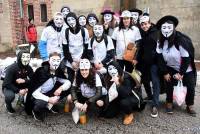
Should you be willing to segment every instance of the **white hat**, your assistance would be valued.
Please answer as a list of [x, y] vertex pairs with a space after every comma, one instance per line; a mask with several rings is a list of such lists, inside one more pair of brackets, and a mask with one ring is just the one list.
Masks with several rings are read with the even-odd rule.
[[140, 17], [140, 22], [139, 20], [140, 24], [144, 22], [148, 22], [150, 20], [149, 16], [145, 16], [147, 15]]
[[91, 67], [90, 61], [87, 59], [81, 59], [79, 64], [79, 68], [82, 69], [90, 69]]
[[131, 12], [127, 10], [124, 10], [121, 15], [120, 17], [131, 17]]

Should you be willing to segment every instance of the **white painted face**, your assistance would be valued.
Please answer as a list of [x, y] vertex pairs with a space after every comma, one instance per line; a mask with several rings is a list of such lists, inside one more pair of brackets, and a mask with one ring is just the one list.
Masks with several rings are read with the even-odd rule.
[[97, 37], [101, 37], [103, 35], [103, 31], [104, 31], [103, 25], [95, 25], [93, 28], [94, 35]]
[[62, 13], [64, 18], [66, 18], [67, 14], [70, 12], [68, 8], [63, 8]]
[[83, 16], [79, 17], [79, 21], [78, 19], [80, 25], [83, 26], [87, 25], [86, 24], [86, 18]]
[[50, 68], [50, 69], [55, 71], [59, 66], [61, 61], [61, 58], [58, 56], [52, 56], [52, 58], [51, 56], [49, 60]]
[[74, 28], [76, 25], [76, 19], [73, 17], [67, 17], [67, 23], [68, 23], [70, 27]]
[[116, 69], [117, 68], [112, 65], [109, 65], [108, 68], [108, 73], [111, 77], [115, 77], [118, 76], [118, 70]]
[[22, 64], [25, 66], [27, 66], [30, 62], [30, 53], [23, 53], [21, 59]]
[[60, 27], [59, 28], [63, 26], [64, 20], [62, 14], [56, 14], [54, 17], [54, 22], [56, 27]]
[[162, 33], [164, 37], [168, 38], [169, 37], [173, 34], [174, 29], [174, 25], [166, 22], [165, 23], [161, 25], [161, 33]]
[[137, 12], [131, 12], [131, 17], [132, 17], [135, 24], [137, 23], [139, 17], [139, 13]]
[[95, 17], [89, 17], [88, 21], [90, 26], [94, 27], [93, 26], [97, 23], [97, 21]]
[[104, 16], [103, 17], [105, 22], [107, 23], [112, 21], [112, 14], [104, 14]]

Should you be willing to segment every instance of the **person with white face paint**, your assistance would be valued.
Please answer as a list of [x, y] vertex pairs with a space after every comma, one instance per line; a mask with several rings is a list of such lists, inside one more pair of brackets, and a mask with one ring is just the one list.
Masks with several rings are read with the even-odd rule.
[[99, 21], [96, 15], [97, 14], [92, 13], [88, 14], [88, 15], [86, 19], [87, 24], [86, 27], [89, 33], [89, 37], [92, 38], [93, 36], [93, 26], [97, 24]]
[[78, 18], [79, 25], [82, 27], [86, 27], [86, 17], [84, 15], [80, 15]]
[[196, 113], [193, 107], [194, 103], [195, 88], [196, 78], [196, 70], [194, 62], [194, 48], [191, 39], [187, 36], [183, 34], [175, 29], [178, 24], [178, 20], [176, 17], [172, 16], [168, 15], [170, 16], [165, 16], [160, 19], [156, 24], [160, 32], [160, 36], [156, 51], [159, 55], [158, 65], [159, 65], [162, 73], [167, 84], [166, 85], [166, 91], [167, 95], [166, 102], [167, 103], [166, 107], [166, 111], [169, 115], [173, 113], [173, 87], [177, 85], [178, 81], [182, 81], [183, 85], [187, 87], [187, 92], [185, 101], [187, 106], [186, 109], [187, 113], [188, 113], [192, 116], [196, 116]]
[[113, 14], [115, 13], [110, 10], [105, 10], [101, 13], [102, 17], [102, 23], [104, 26], [105, 34], [109, 35], [110, 37], [112, 35], [113, 31], [116, 26], [116, 22], [113, 15], [115, 15]]
[[133, 19], [132, 24], [138, 27], [140, 27], [139, 22], [139, 18], [142, 14], [142, 11], [136, 8], [129, 10], [131, 12], [131, 16]]
[[[40, 39], [38, 48], [40, 53], [40, 57], [44, 60], [42, 61], [48, 61], [49, 54], [56, 51], [57, 52], [62, 54], [63, 52], [62, 47], [62, 43], [64, 35], [65, 31], [64, 33], [63, 24], [64, 20], [62, 14], [63, 13], [58, 12], [56, 13], [55, 14], [53, 20], [49, 21], [46, 28], [45, 27], [42, 33], [41, 38], [42, 39]], [[62, 56], [63, 58], [63, 55]]]
[[[113, 33], [111, 37], [113, 39], [114, 47], [115, 45], [116, 57], [117, 61], [123, 69], [124, 67], [127, 72], [132, 72], [133, 68], [133, 64], [136, 64], [136, 60], [134, 58], [132, 62], [127, 61], [123, 59], [123, 55], [129, 43], [133, 43], [136, 44], [136, 47], [139, 47], [139, 42], [140, 44], [141, 37], [139, 29], [135, 26], [132, 26], [131, 22], [132, 20], [130, 11], [126, 10], [124, 11], [123, 11], [120, 17], [120, 22], [119, 26], [115, 28]], [[137, 58], [137, 55], [136, 56]]]
[[104, 33], [103, 25], [99, 24], [96, 24], [93, 28], [94, 35], [90, 41], [88, 49], [88, 52], [90, 56], [88, 56], [89, 58], [94, 64], [95, 69], [102, 74], [105, 74], [106, 72], [106, 67], [108, 63], [114, 59], [114, 46], [111, 38], [105, 34]]
[[[157, 56], [156, 51], [158, 36], [158, 31], [155, 25], [151, 23], [150, 18], [150, 16], [146, 14], [140, 17], [141, 36], [142, 36], [140, 47], [138, 54], [137, 60], [138, 62], [137, 66], [140, 71], [141, 71], [142, 75], [142, 82], [144, 86], [147, 96], [145, 99], [146, 101], [150, 101], [152, 102], [151, 117], [158, 117], [159, 98], [160, 90], [160, 79], [158, 67], [157, 62]], [[152, 82], [152, 87], [150, 86], [150, 82]]]
[[107, 73], [108, 71], [106, 78], [105, 78], [108, 91], [108, 93], [110, 89], [113, 84], [117, 85], [115, 87], [118, 93], [118, 96], [112, 101], [108, 103], [110, 104], [104, 104], [107, 106], [102, 114], [103, 117], [110, 118], [115, 117], [121, 110], [125, 116], [123, 122], [124, 125], [128, 125], [132, 123], [134, 120], [134, 116], [133, 112], [136, 111], [142, 111], [145, 107], [146, 103], [143, 102], [141, 95], [141, 89], [140, 87], [136, 88], [136, 83], [134, 79], [132, 78], [130, 74], [122, 70], [122, 69], [118, 63], [114, 61], [112, 61], [112, 62], [108, 64]]
[[[29, 89], [28, 87], [29, 85], [30, 79], [31, 79], [33, 75], [33, 71], [31, 67], [29, 66], [30, 58], [30, 53], [25, 51], [20, 51], [17, 56], [17, 62], [16, 62], [12, 64], [6, 69], [6, 74], [3, 83], [2, 87], [5, 98], [5, 106], [7, 110], [8, 113], [11, 114], [15, 113], [15, 111], [12, 106], [12, 102], [13, 102], [15, 98], [15, 94], [19, 94], [19, 96], [23, 96], [22, 97], [26, 95]], [[21, 100], [22, 102], [20, 103], [25, 103]]]
[[63, 98], [67, 96], [70, 92], [69, 88], [71, 87], [71, 82], [67, 79], [66, 78], [59, 75], [58, 70], [61, 60], [61, 55], [56, 52], [52, 52], [49, 57], [49, 61], [44, 64], [43, 65], [43, 66], [37, 69], [30, 82], [30, 91], [27, 96], [27, 100], [25, 105], [25, 109], [27, 113], [27, 114], [31, 114], [34, 116], [35, 120], [43, 121], [45, 117], [45, 112], [49, 110], [53, 113], [55, 113], [59, 112], [59, 111], [56, 106], [57, 103]]
[[64, 59], [66, 63], [67, 69], [70, 76], [70, 77], [74, 78], [75, 71], [77, 71], [80, 59], [82, 58], [86, 58], [87, 56], [87, 52], [89, 40], [89, 35], [87, 29], [78, 25], [78, 19], [75, 13], [71, 12], [67, 15], [66, 20], [67, 18], [67, 24], [69, 25], [69, 29], [68, 27], [65, 32], [65, 36], [63, 42], [63, 47]]
[[80, 112], [84, 112], [84, 113], [88, 112], [88, 107], [93, 105], [90, 104], [94, 104], [101, 109], [104, 105], [104, 101], [105, 96], [102, 95], [103, 86], [99, 75], [92, 69], [90, 61], [87, 59], [81, 59], [80, 62], [78, 71], [71, 89], [72, 100], [75, 106]]

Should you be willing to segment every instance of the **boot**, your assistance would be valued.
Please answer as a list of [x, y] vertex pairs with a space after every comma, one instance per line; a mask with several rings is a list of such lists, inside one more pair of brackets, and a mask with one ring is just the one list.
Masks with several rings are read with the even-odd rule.
[[125, 115], [123, 122], [124, 125], [128, 125], [132, 123], [134, 119], [134, 116], [132, 112], [131, 114], [129, 114]]
[[82, 112], [80, 114], [79, 120], [80, 124], [84, 125], [85, 123], [86, 125], [87, 121], [86, 113]]

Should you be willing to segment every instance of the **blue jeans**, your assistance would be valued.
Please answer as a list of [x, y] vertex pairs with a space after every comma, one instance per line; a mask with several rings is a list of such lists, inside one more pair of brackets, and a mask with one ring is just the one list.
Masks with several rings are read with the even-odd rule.
[[153, 90], [153, 96], [152, 103], [152, 107], [158, 107], [159, 105], [159, 101], [160, 87], [160, 81], [158, 71], [158, 66], [156, 65], [152, 65], [150, 71], [151, 71], [151, 75]]

